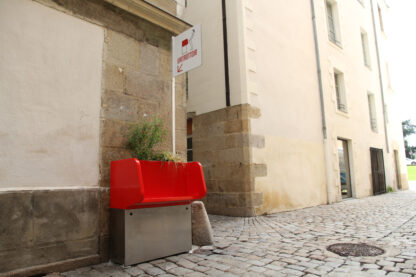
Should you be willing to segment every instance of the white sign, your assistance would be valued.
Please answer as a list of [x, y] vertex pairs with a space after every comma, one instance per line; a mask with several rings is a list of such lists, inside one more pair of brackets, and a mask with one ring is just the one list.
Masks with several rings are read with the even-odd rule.
[[174, 77], [193, 69], [200, 66], [202, 63], [201, 40], [201, 25], [197, 25], [175, 37], [172, 37], [172, 76]]

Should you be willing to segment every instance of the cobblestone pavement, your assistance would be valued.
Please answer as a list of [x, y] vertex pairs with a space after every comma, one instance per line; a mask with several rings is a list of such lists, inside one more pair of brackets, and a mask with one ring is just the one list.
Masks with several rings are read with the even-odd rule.
[[[347, 200], [333, 205], [326, 205], [252, 218], [236, 218], [220, 216], [210, 216], [216, 243], [214, 248], [207, 247], [194, 250], [193, 254], [183, 254], [129, 267], [124, 267], [107, 263], [63, 273], [65, 277], [80, 276], [111, 276], [115, 277], [144, 276], [187, 276], [191, 277], [206, 276], [383, 276], [416, 276], [416, 192], [405, 191], [360, 199]], [[342, 257], [325, 250], [328, 245], [341, 242], [364, 243], [380, 247], [386, 251], [383, 255], [375, 257]]]

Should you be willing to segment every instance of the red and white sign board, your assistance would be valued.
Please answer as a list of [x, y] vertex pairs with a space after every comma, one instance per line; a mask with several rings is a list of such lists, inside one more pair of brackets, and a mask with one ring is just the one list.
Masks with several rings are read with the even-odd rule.
[[181, 74], [200, 66], [202, 63], [201, 40], [201, 25], [197, 25], [182, 33], [175, 37], [172, 37], [172, 76], [175, 77]]

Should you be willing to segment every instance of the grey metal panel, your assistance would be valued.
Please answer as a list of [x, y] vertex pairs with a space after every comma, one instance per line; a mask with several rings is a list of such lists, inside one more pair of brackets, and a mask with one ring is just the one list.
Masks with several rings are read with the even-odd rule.
[[[124, 232], [116, 231], [115, 234], [122, 236], [122, 232], [125, 237], [123, 245], [124, 249], [124, 254], [120, 263], [119, 253], [114, 253], [112, 261], [126, 265], [135, 264], [175, 254], [189, 251], [192, 247], [191, 212], [190, 205], [175, 206], [148, 208], [129, 210], [121, 210], [125, 213], [114, 212], [113, 215], [124, 217], [125, 223], [123, 224]], [[120, 243], [122, 239], [115, 239], [114, 242]], [[120, 230], [115, 226], [110, 226], [114, 230]], [[118, 244], [114, 249], [115, 250], [120, 249]], [[113, 220], [113, 222], [122, 222], [119, 220]]]

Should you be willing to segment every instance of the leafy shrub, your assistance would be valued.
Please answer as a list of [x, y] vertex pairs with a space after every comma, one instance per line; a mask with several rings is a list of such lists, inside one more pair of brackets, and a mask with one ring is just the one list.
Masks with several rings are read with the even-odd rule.
[[387, 191], [388, 193], [393, 192], [394, 192], [393, 188], [391, 186], [387, 186]]
[[131, 128], [127, 136], [127, 148], [132, 151], [134, 157], [140, 160], [163, 160], [164, 154], [157, 151], [153, 148], [164, 141], [167, 132], [164, 126], [162, 121], [158, 118], [154, 118], [149, 120], [143, 120]]
[[135, 158], [142, 160], [167, 161], [178, 162], [182, 162], [182, 159], [169, 152], [161, 152], [154, 149], [157, 145], [161, 143], [165, 140], [167, 131], [162, 121], [158, 118], [151, 119], [143, 120], [132, 127], [128, 133], [127, 138], [127, 143], [126, 145], [127, 149], [131, 150]]

